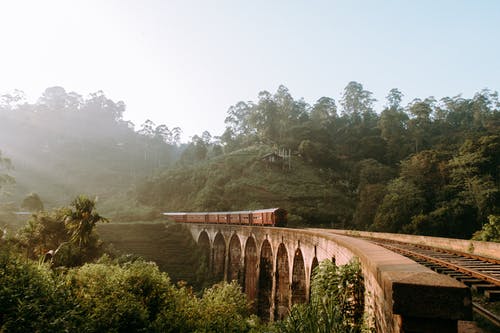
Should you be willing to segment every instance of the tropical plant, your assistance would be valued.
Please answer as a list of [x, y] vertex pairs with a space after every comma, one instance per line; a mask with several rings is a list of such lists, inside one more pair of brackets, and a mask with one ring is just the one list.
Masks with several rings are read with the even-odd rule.
[[75, 208], [68, 213], [65, 220], [65, 224], [71, 235], [71, 240], [76, 243], [81, 248], [89, 243], [91, 239], [91, 235], [97, 222], [107, 222], [108, 220], [94, 211], [95, 207], [95, 200], [90, 199], [84, 195], [80, 195], [72, 201], [71, 206]]
[[342, 332], [362, 332], [365, 328], [363, 322], [364, 300], [364, 284], [359, 262], [355, 260], [345, 265], [338, 267], [329, 260], [323, 260], [315, 270], [311, 288], [310, 304], [294, 305], [290, 311], [289, 315], [284, 321], [277, 323], [278, 332], [287, 333], [319, 333]]

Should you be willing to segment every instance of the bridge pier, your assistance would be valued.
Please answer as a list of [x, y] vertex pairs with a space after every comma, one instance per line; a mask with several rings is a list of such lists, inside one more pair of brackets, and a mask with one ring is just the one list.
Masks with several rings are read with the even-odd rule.
[[262, 242], [259, 264], [256, 270], [258, 273], [257, 292], [258, 296], [257, 303], [257, 315], [264, 320], [274, 320], [274, 315], [272, 310], [274, 297], [273, 297], [275, 288], [274, 277], [275, 275], [273, 265], [274, 262], [272, 249], [270, 244], [267, 239]]
[[258, 266], [258, 258], [259, 258], [255, 241], [253, 237], [249, 237], [245, 243], [244, 262], [244, 280], [243, 289], [247, 296], [248, 300], [252, 305], [253, 312], [257, 312], [257, 306], [256, 302], [257, 298]]

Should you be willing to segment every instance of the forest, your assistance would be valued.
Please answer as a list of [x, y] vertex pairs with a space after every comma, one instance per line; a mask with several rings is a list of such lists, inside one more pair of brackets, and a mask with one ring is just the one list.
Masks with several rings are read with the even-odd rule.
[[100, 91], [85, 97], [60, 87], [49, 87], [35, 103], [28, 103], [22, 92], [17, 91], [0, 97], [1, 200], [2, 212], [0, 223], [7, 224], [5, 214], [20, 209], [28, 197], [35, 195], [48, 207], [57, 207], [80, 193], [97, 196], [99, 209], [116, 222], [158, 218], [160, 211], [175, 210], [195, 211], [238, 210], [278, 206], [288, 209], [290, 226], [318, 226], [466, 238], [483, 228], [490, 231], [475, 236], [485, 240], [498, 239], [500, 190], [500, 102], [498, 93], [485, 89], [478, 92], [471, 98], [455, 97], [415, 99], [403, 106], [403, 92], [391, 88], [380, 111], [375, 109], [376, 99], [362, 84], [354, 81], [348, 83], [337, 101], [330, 97], [322, 97], [312, 104], [293, 98], [286, 87], [280, 86], [275, 93], [261, 91], [255, 101], [238, 102], [228, 109], [224, 134], [212, 136], [208, 131], [194, 136], [186, 144], [180, 141], [181, 130], [147, 120], [136, 130], [133, 124], [123, 119], [125, 103], [112, 101]]
[[[294, 99], [286, 87], [280, 86], [274, 94], [264, 91], [258, 94], [257, 101], [239, 102], [229, 108], [225, 122], [227, 130], [219, 137], [212, 138], [208, 132], [189, 143], [176, 165], [157, 174], [138, 187], [138, 200], [164, 209], [179, 210], [230, 210], [249, 209], [270, 205], [285, 207], [290, 213], [290, 224], [301, 226], [308, 225], [462, 238], [469, 238], [482, 227], [487, 231], [475, 235], [480, 240], [499, 240], [500, 178], [500, 103], [497, 92], [482, 90], [469, 99], [458, 96], [453, 97], [416, 99], [402, 106], [403, 93], [397, 89], [390, 89], [383, 110], [375, 110], [375, 97], [358, 82], [350, 82], [345, 88], [339, 101], [324, 96], [311, 106], [302, 99]], [[263, 161], [263, 157], [272, 152], [279, 154], [274, 164]], [[279, 151], [289, 152], [280, 158]]]

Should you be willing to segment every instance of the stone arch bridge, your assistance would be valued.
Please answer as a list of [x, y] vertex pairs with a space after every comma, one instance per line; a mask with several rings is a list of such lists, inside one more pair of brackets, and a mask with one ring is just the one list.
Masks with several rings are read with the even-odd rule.
[[361, 239], [345, 236], [326, 229], [296, 229], [231, 225], [186, 224], [205, 256], [209, 269], [215, 277], [221, 280], [238, 280], [261, 318], [272, 320], [284, 317], [293, 304], [307, 302], [309, 298], [309, 291], [312, 271], [317, 264], [325, 259], [332, 259], [338, 266], [347, 263], [355, 257], [360, 261], [363, 273], [366, 291], [365, 300], [365, 311], [378, 332], [457, 332], [457, 321], [471, 319], [471, 301], [469, 289], [454, 279], [436, 273], [420, 265], [409, 259]]
[[[447, 276], [441, 275], [402, 256], [359, 238], [350, 237], [347, 231], [323, 229], [296, 229], [249, 226], [197, 224], [185, 223], [186, 226], [208, 260], [207, 264], [213, 275], [221, 280], [238, 280], [253, 303], [254, 309], [261, 317], [271, 320], [283, 317], [292, 304], [308, 302], [311, 270], [324, 259], [333, 259], [337, 265], [342, 265], [357, 257], [362, 267], [365, 287], [365, 312], [377, 331], [382, 333], [405, 332], [457, 332], [457, 321], [470, 319], [472, 310], [470, 292], [466, 286]], [[175, 242], [165, 244], [168, 226], [162, 223], [109, 223], [98, 225], [97, 229], [103, 241], [114, 245], [116, 249], [140, 255], [146, 259], [162, 263], [165, 259], [166, 250], [176, 246]], [[498, 256], [499, 246], [493, 248], [490, 243], [466, 241], [418, 236], [356, 232], [356, 234], [397, 240], [410, 243], [429, 244], [459, 250], [473, 247], [476, 254], [494, 257]]]

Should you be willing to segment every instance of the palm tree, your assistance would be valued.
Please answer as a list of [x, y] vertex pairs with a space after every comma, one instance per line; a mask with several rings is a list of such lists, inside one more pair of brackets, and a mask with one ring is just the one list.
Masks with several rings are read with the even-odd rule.
[[71, 233], [71, 241], [77, 244], [81, 248], [86, 245], [87, 245], [90, 240], [92, 232], [97, 222], [108, 222], [108, 219], [104, 218], [94, 211], [95, 205], [95, 200], [90, 199], [84, 195], [80, 195], [72, 201], [71, 205], [75, 209], [70, 211], [66, 217], [65, 222], [66, 226]]

